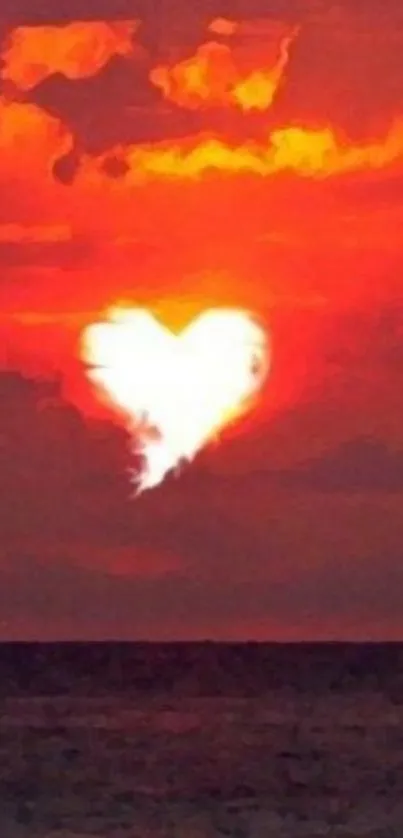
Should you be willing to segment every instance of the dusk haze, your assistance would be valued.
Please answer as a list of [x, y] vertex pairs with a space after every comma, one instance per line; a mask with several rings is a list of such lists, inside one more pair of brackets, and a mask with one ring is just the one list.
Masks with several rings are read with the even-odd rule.
[[3, 0], [1, 5], [0, 124], [0, 452], [0, 632], [3, 640], [402, 640], [403, 428], [402, 224], [403, 220], [403, 9], [397, 0], [241, 0], [234, 2], [169, 0]]

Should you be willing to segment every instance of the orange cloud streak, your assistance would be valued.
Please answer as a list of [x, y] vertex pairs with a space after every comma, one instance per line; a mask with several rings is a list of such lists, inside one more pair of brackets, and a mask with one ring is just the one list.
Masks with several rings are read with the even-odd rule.
[[[295, 126], [272, 130], [266, 146], [251, 142], [235, 147], [213, 137], [196, 139], [191, 146], [184, 143], [175, 145], [164, 143], [152, 146], [138, 146], [116, 149], [114, 153], [125, 161], [129, 168], [125, 183], [140, 182], [149, 177], [196, 179], [209, 171], [218, 171], [228, 173], [249, 173], [265, 177], [289, 170], [306, 177], [326, 177], [349, 171], [384, 168], [403, 157], [403, 120], [399, 120], [391, 128], [383, 140], [358, 145], [341, 143], [330, 127], [313, 130]], [[83, 171], [97, 179], [96, 173], [103, 158], [93, 161], [88, 158]]]
[[220, 17], [212, 20], [208, 27], [208, 30], [216, 34], [227, 36], [233, 35], [238, 30], [239, 24], [232, 20], [226, 18]]
[[42, 178], [47, 175], [51, 177], [52, 165], [56, 159], [70, 150], [73, 144], [72, 135], [60, 120], [50, 115], [34, 104], [11, 102], [0, 98], [0, 175], [6, 178], [22, 179], [26, 182], [27, 176], [31, 178]]
[[266, 110], [271, 106], [280, 84], [289, 61], [290, 48], [296, 37], [299, 30], [295, 29], [288, 36], [284, 37], [280, 44], [280, 52], [278, 60], [270, 70], [257, 70], [238, 83], [233, 90], [233, 96], [239, 106], [245, 111], [254, 109], [261, 110]]
[[136, 22], [122, 21], [114, 22], [92, 21], [90, 22], [74, 22], [65, 26], [57, 26], [17, 27], [12, 31], [2, 55], [4, 64], [1, 74], [2, 78], [12, 82], [21, 90], [30, 90], [50, 75], [60, 73], [70, 79], [76, 79], [95, 75], [108, 61], [114, 55], [130, 55], [133, 50], [132, 37], [138, 26]]
[[200, 46], [194, 56], [171, 67], [164, 65], [157, 66], [150, 72], [150, 79], [153, 84], [161, 89], [166, 98], [184, 107], [194, 109], [202, 107], [223, 106], [237, 107], [244, 111], [257, 110], [265, 110], [271, 106], [282, 79], [289, 60], [290, 48], [299, 30], [295, 29], [281, 40], [278, 59], [273, 66], [249, 72], [242, 72], [238, 66], [231, 50], [227, 45], [211, 41]]

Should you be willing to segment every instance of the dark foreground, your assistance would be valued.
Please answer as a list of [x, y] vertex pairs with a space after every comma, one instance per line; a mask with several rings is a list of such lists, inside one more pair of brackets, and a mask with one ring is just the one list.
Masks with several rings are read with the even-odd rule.
[[221, 835], [239, 838], [312, 838], [326, 836], [357, 838], [403, 838], [403, 645], [302, 645], [298, 646], [186, 644], [64, 644], [44, 645], [0, 644], [0, 837], [81, 838], [87, 835], [112, 838], [214, 838]]

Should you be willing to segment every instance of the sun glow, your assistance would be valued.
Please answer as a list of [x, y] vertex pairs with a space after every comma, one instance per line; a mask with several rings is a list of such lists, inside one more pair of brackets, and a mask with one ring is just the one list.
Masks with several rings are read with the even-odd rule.
[[183, 460], [191, 460], [200, 448], [227, 424], [251, 407], [268, 371], [269, 363], [268, 337], [249, 312], [233, 309], [214, 309], [204, 312], [177, 336], [145, 309], [116, 309], [109, 310], [106, 321], [89, 325], [83, 335], [82, 354], [90, 380], [105, 392], [117, 408], [123, 410], [135, 441], [135, 448], [143, 457], [143, 469], [137, 480], [138, 491], [153, 487], [160, 483], [169, 471], [178, 467]]

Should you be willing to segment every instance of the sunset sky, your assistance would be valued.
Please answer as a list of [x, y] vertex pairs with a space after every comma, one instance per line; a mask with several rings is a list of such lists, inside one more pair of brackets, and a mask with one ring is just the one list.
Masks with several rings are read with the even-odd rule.
[[[55, 0], [2, 0], [0, 14], [0, 488], [0, 639], [204, 638], [225, 639], [403, 639], [403, 242], [403, 5], [397, 0]], [[158, 487], [133, 500], [129, 469], [137, 468], [125, 422], [89, 383], [80, 349], [82, 332], [114, 305], [146, 307], [176, 332], [209, 307], [235, 307], [254, 311], [270, 337], [273, 366], [254, 409], [227, 428], [189, 464]]]

